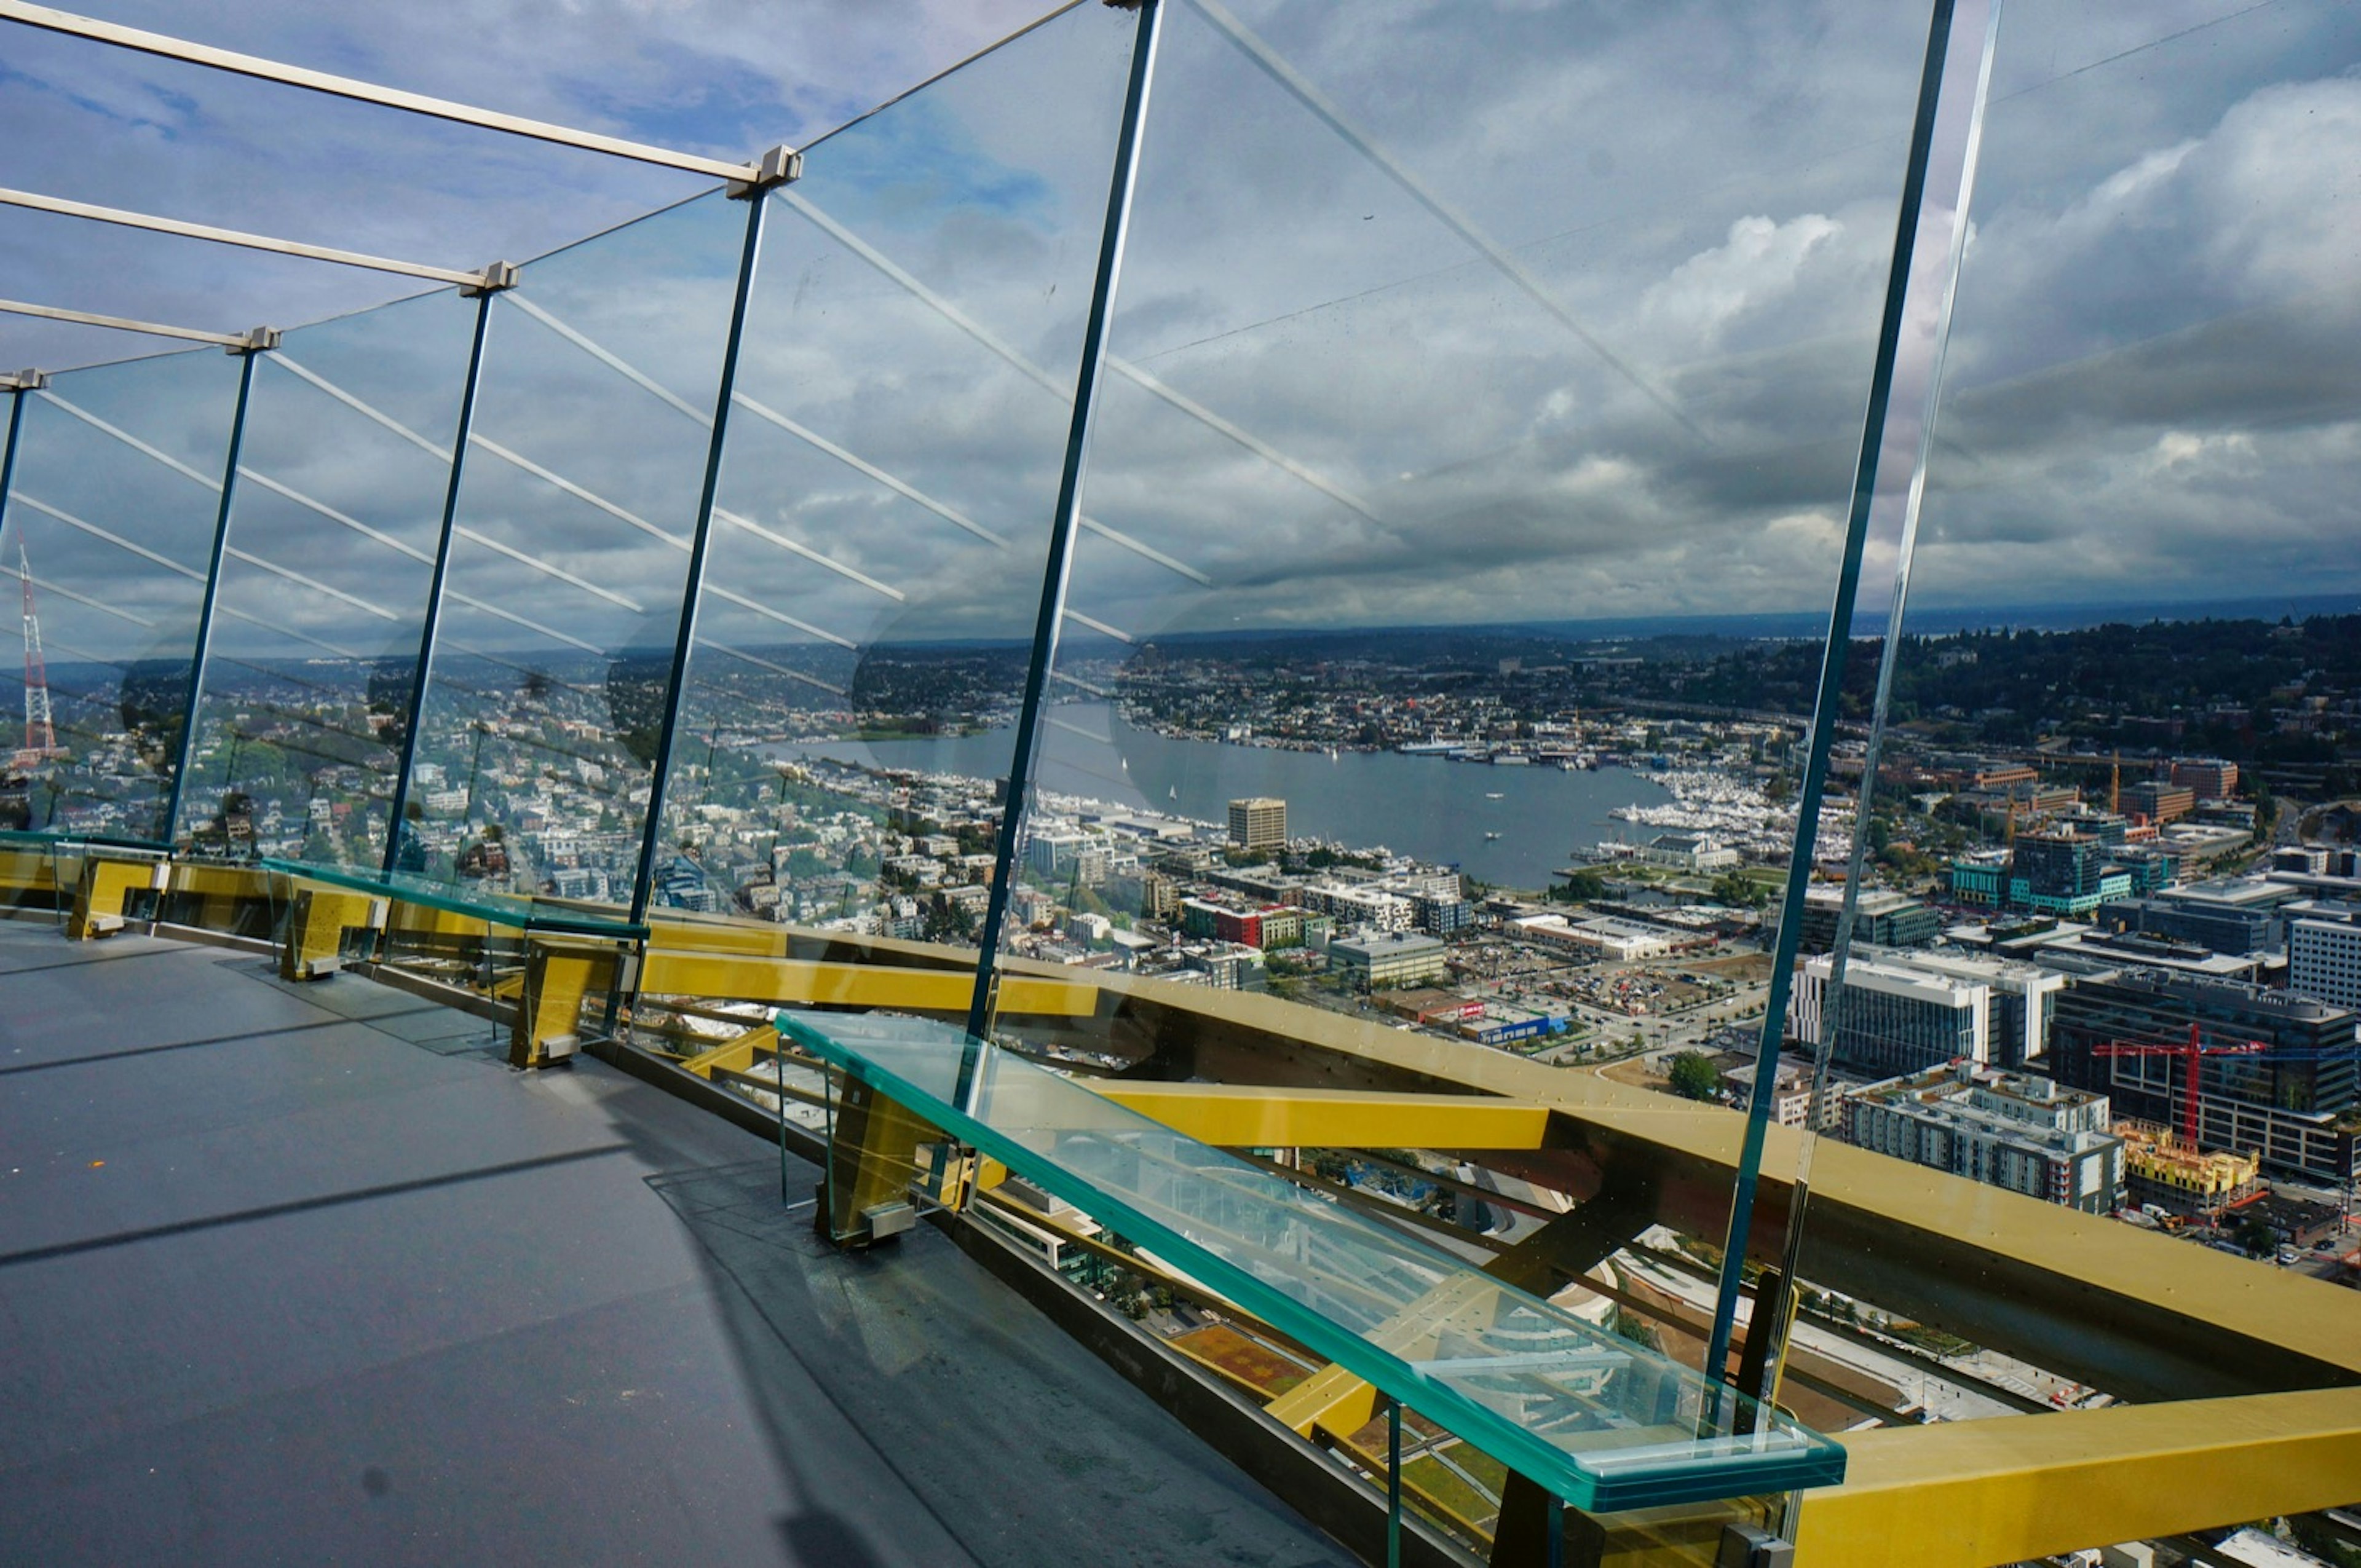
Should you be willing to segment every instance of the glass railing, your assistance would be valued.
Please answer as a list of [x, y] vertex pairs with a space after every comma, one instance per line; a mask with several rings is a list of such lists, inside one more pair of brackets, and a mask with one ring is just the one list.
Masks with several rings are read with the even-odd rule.
[[[1843, 1188], [1831, 1225], [1916, 1224], [1878, 1149], [1977, 1183], [1944, 1223], [2037, 1199], [2075, 1212], [2010, 1266], [2057, 1269], [2179, 1233], [2319, 1273], [2361, 1243], [2343, 1222], [2361, 1150], [2359, 620], [2347, 496], [2354, 490], [2350, 7], [1741, 6], [1627, 15], [1555, 5], [1367, 20], [1308, 0], [1161, 0], [1159, 11], [1079, 4], [808, 147], [799, 179], [764, 192], [712, 192], [526, 264], [513, 290], [426, 295], [296, 330], [252, 357], [185, 354], [72, 371], [16, 394], [0, 562], [29, 592], [24, 740], [0, 743], [0, 905], [59, 912], [87, 884], [154, 918], [275, 927], [298, 885], [368, 895], [403, 912], [352, 951], [510, 1003], [531, 938], [578, 935], [761, 966], [763, 982], [594, 1000], [647, 1048], [782, 1116], [821, 1113], [827, 1072], [760, 1028], [782, 994], [826, 1001], [852, 968], [931, 976], [919, 1011], [947, 1017], [999, 899], [992, 972], [1038, 988], [983, 1021], [995, 1047], [1081, 1074], [1459, 1089], [1569, 1107], [1598, 1161], [1647, 1127], [1651, 1208], [1579, 1281], [1595, 1318], [1707, 1380], [1745, 1375], [1815, 1429], [2156, 1395], [2112, 1338], [2101, 1351], [1828, 1252], [1801, 1197]], [[1271, 1214], [1329, 1202], [1477, 1256], [1510, 1254], [1598, 1189], [1564, 1149], [1469, 1158], [1410, 1140], [1393, 1149], [1293, 1148]], [[1412, 1490], [1465, 1542], [1489, 1541], [1514, 1472], [1618, 1495], [1473, 1393], [1395, 1358], [1399, 1397], [1457, 1444]], [[1365, 1354], [1311, 1343], [1274, 1275], [1233, 1321], [1239, 1366]], [[1196, 1268], [1082, 1252], [1110, 1305], [1186, 1289]], [[1076, 1210], [1137, 1249], [1142, 1220], [1075, 1144]], [[110, 844], [181, 850], [168, 885], [84, 873]], [[995, 1070], [1074, 1107], [1089, 1093], [1003, 1056]], [[1180, 1354], [1204, 1324], [1146, 1312]]]
[[[782, 1012], [774, 1020], [782, 1036], [932, 1122], [1301, 1343], [1499, 1456], [1577, 1508], [1609, 1512], [1775, 1492], [1840, 1480], [1842, 1450], [1671, 1360], [1501, 1282], [1438, 1245], [1422, 1243], [1100, 1096], [1075, 1080], [981, 1043], [952, 1025], [877, 1016], [820, 1018]], [[908, 1149], [840, 1149], [832, 1158], [908, 1157]]]

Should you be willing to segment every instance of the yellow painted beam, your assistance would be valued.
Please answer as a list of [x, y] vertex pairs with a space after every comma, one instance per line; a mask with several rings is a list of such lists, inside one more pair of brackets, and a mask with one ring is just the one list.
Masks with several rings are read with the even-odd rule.
[[1806, 1493], [1796, 1538], [1798, 1568], [1868, 1568], [1905, 1562], [1918, 1568], [1971, 1568], [2361, 1501], [2361, 1388], [2340, 1388], [2000, 1418], [1866, 1431], [1847, 1435], [1848, 1479], [1839, 1487]]
[[1209, 1145], [1228, 1147], [1283, 1147], [1311, 1146], [1347, 1148], [1423, 1147], [1459, 1149], [1531, 1149], [1540, 1147], [1550, 1117], [1547, 1106], [1487, 1096], [1381, 1093], [1219, 1084], [1103, 1081], [1091, 1086], [1105, 1097]]
[[270, 873], [256, 868], [214, 863], [175, 862], [170, 878], [172, 892], [214, 897], [262, 899], [270, 895]]
[[111, 927], [107, 923], [121, 921], [126, 894], [134, 889], [157, 886], [160, 862], [147, 861], [117, 861], [93, 855], [84, 861], [71, 916], [67, 927], [68, 938], [80, 941]]
[[[642, 969], [638, 988], [645, 993], [694, 995], [707, 998], [894, 1009], [914, 1012], [966, 1014], [973, 987], [973, 974], [958, 970], [906, 969], [712, 952], [658, 949], [650, 950]], [[1005, 1014], [1088, 1017], [1096, 1012], [1099, 992], [1095, 985], [1011, 974], [1001, 981], [1001, 1011]]]
[[768, 1052], [776, 1049], [777, 1035], [774, 1028], [766, 1025], [744, 1032], [683, 1060], [679, 1065], [682, 1069], [702, 1078], [710, 1078], [716, 1069], [750, 1072], [757, 1048]]

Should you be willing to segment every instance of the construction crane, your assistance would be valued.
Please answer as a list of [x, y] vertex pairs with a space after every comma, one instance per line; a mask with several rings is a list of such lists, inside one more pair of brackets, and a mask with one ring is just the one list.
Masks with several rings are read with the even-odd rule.
[[2168, 1044], [2116, 1042], [2092, 1047], [2094, 1058], [2179, 1057], [2184, 1060], [2186, 1076], [2181, 1135], [2191, 1151], [2199, 1150], [2202, 1064], [2207, 1057], [2264, 1055], [2271, 1048], [2258, 1040], [2235, 1044], [2206, 1045], [2202, 1042], [2200, 1025], [2191, 1022], [2187, 1041]]

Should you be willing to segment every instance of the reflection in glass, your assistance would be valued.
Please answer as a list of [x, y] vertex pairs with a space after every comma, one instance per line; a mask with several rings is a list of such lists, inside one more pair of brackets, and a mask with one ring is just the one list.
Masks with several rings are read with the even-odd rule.
[[973, 941], [992, 859], [994, 786], [1009, 767], [1005, 724], [1023, 676], [1132, 34], [1129, 17], [1081, 6], [808, 148], [804, 178], [774, 194], [748, 320], [652, 902], [910, 938]]
[[627, 903], [666, 696], [719, 369], [746, 209], [716, 192], [529, 264], [520, 288], [497, 297], [456, 513], [442, 617], [432, 659], [397, 869], [495, 891]]
[[[1505, 5], [1428, 16], [1376, 38], [1322, 5], [1200, 0], [1170, 16], [1088, 485], [1010, 951], [1031, 958], [1126, 964], [1179, 982], [1258, 989], [1356, 1014], [1390, 992], [1509, 974], [1532, 977], [1439, 1025], [1482, 1044], [1574, 1063], [1710, 1036], [1706, 1014], [1751, 1048], [1761, 1017], [1761, 969], [1733, 962], [1710, 985], [1637, 972], [1669, 953], [1722, 940], [1711, 956], [1749, 959], [1795, 838], [1792, 767], [1840, 544], [1925, 37], [1925, 18], [1858, 5], [1622, 17]], [[1717, 689], [1717, 660], [1766, 634], [1806, 656], [1805, 678], [1739, 706]]]
[[200, 853], [276, 856], [325, 865], [377, 867], [383, 859], [390, 796], [407, 731], [424, 601], [438, 537], [474, 304], [447, 291], [292, 332], [256, 366], [189, 780], [183, 791], [180, 839]]
[[55, 746], [12, 762], [10, 824], [30, 830], [155, 844], [170, 829], [163, 818], [180, 758], [196, 632], [216, 525], [239, 360], [201, 350], [62, 373], [26, 399], [1, 543], [12, 579], [29, 583], [40, 630]]

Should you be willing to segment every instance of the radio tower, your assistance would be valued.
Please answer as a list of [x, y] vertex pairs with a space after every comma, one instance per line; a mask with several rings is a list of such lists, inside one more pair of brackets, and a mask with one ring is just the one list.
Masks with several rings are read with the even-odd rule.
[[25, 695], [26, 724], [24, 746], [15, 760], [18, 766], [30, 766], [58, 754], [28, 558], [20, 540], [20, 580], [22, 594], [22, 622], [25, 651]]

